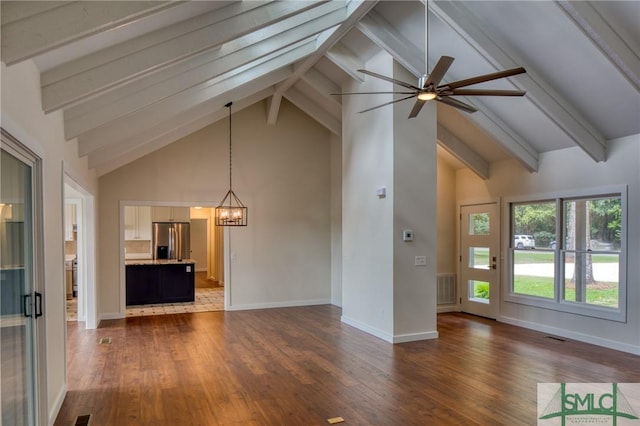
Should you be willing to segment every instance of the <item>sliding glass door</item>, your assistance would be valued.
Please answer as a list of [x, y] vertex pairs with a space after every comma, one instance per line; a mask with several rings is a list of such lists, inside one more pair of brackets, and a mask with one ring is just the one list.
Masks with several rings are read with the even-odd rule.
[[35, 281], [34, 218], [34, 159], [9, 140], [10, 136], [3, 131], [0, 149], [0, 292], [0, 376], [1, 380], [0, 399], [2, 411], [1, 425], [37, 425], [36, 321], [42, 314], [42, 295], [36, 291]]

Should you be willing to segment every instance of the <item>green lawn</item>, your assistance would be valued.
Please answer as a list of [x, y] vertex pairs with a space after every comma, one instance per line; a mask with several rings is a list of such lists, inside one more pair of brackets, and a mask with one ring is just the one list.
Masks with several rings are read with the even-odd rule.
[[[554, 283], [551, 277], [519, 276], [514, 278], [514, 293], [553, 299], [554, 297]], [[618, 290], [617, 283], [606, 283], [587, 285], [587, 298], [586, 303], [591, 304], [609, 307], [618, 307]], [[575, 301], [575, 290], [570, 282], [566, 284], [565, 291], [565, 300], [571, 301]]]
[[[551, 299], [555, 298], [553, 277], [542, 277], [522, 275], [514, 277], [514, 293]], [[587, 299], [585, 303], [609, 307], [618, 307], [618, 282], [602, 282], [587, 286]], [[551, 251], [529, 250], [514, 250], [514, 259], [516, 264], [553, 264], [555, 260], [555, 252]], [[474, 247], [472, 255], [472, 265], [489, 265], [489, 249]], [[620, 260], [618, 255], [595, 254], [590, 257], [593, 263], [616, 263]], [[565, 291], [565, 300], [575, 300], [575, 290], [568, 281]], [[474, 297], [483, 298], [488, 298], [488, 287], [477, 286]]]

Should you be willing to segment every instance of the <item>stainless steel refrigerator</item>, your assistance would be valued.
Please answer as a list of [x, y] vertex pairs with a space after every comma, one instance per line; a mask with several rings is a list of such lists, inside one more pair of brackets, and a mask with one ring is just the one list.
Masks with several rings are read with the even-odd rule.
[[172, 259], [181, 260], [190, 258], [190, 224], [185, 222], [154, 222], [152, 229], [152, 237], [153, 253], [154, 259]]

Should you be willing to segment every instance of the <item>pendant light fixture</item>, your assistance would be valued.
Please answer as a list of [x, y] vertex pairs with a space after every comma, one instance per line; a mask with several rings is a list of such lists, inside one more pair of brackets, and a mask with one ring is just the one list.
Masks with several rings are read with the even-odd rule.
[[247, 216], [248, 212], [247, 208], [237, 196], [232, 189], [232, 143], [231, 110], [232, 102], [230, 102], [225, 105], [229, 110], [229, 189], [225, 196], [215, 209], [215, 222], [216, 226], [247, 226]]

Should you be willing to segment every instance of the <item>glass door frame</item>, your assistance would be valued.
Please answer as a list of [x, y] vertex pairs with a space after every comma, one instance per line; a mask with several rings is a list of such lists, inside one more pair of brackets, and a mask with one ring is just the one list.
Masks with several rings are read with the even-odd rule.
[[28, 166], [31, 170], [31, 224], [30, 235], [32, 252], [31, 265], [31, 285], [30, 292], [33, 305], [30, 310], [35, 313], [35, 294], [40, 293], [40, 311], [43, 315], [36, 319], [35, 315], [25, 319], [31, 322], [32, 332], [27, 334], [30, 344], [27, 354], [28, 360], [31, 364], [31, 369], [27, 371], [28, 386], [31, 386], [28, 405], [30, 419], [34, 425], [48, 424], [46, 365], [46, 333], [45, 320], [46, 316], [44, 282], [44, 233], [42, 159], [3, 128], [0, 128], [0, 148]]

